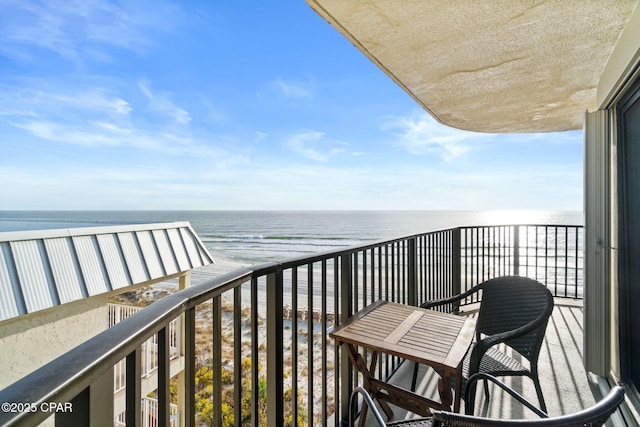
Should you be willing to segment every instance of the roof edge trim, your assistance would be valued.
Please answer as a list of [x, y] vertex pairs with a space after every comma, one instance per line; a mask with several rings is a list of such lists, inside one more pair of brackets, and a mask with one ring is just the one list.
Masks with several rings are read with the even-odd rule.
[[13, 231], [5, 232], [0, 232], [0, 242], [18, 241], [48, 238], [69, 237], [127, 232], [147, 230], [155, 230], [159, 229], [191, 227], [189, 221], [180, 221], [178, 222], [157, 223], [149, 224], [131, 224], [104, 226], [88, 227], [68, 228], [41, 230]]

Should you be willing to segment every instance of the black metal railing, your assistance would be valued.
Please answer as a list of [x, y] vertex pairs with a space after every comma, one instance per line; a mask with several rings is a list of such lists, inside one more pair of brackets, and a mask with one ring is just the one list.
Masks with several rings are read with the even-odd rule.
[[[346, 416], [349, 393], [359, 381], [345, 354], [327, 339], [327, 329], [343, 322], [353, 313], [379, 299], [415, 305], [422, 301], [450, 296], [491, 277], [509, 274], [525, 275], [546, 283], [556, 295], [577, 298], [582, 296], [582, 230], [580, 226], [511, 225], [484, 227], [463, 227], [433, 232], [241, 269], [163, 298], [0, 392], [0, 401], [21, 404], [21, 411], [0, 413], [0, 425], [34, 425], [53, 415], [57, 425], [113, 425], [113, 371], [120, 360], [126, 357], [126, 426], [141, 426], [141, 344], [157, 333], [157, 425], [169, 425], [171, 403], [177, 405], [181, 418], [179, 425], [292, 425], [333, 425]], [[172, 378], [170, 373], [169, 323], [182, 316], [185, 369]], [[390, 376], [401, 361], [393, 357], [383, 357], [378, 364], [378, 376]], [[71, 403], [74, 412], [48, 412], [50, 402]]]
[[466, 227], [460, 228], [460, 274], [463, 291], [489, 278], [504, 275], [520, 275], [538, 280], [547, 285], [554, 295], [559, 297], [582, 298], [583, 268], [583, 235], [581, 226], [551, 225], [509, 225], [498, 226]]

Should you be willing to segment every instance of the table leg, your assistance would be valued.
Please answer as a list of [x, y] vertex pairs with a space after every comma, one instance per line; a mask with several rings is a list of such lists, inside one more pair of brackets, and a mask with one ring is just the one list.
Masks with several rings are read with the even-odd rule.
[[[347, 344], [348, 354], [353, 364], [363, 377], [363, 387], [370, 394], [372, 398], [377, 398], [377, 395], [380, 390], [379, 388], [373, 386], [371, 380], [377, 364], [378, 352], [374, 351], [372, 354], [372, 360], [370, 365], [368, 368], [364, 359], [361, 354], [357, 352], [357, 347], [351, 344]], [[379, 404], [387, 416], [387, 417], [392, 418], [393, 412], [389, 405], [384, 401], [378, 399]], [[361, 413], [359, 426], [363, 427], [366, 416], [368, 407], [364, 402]]]
[[453, 401], [453, 397], [451, 391], [450, 385], [451, 375], [444, 372], [438, 382], [438, 389], [440, 396], [441, 401], [443, 408], [447, 411], [451, 411], [451, 406]]
[[462, 375], [461, 368], [460, 368], [456, 376], [455, 381], [455, 393], [454, 412], [459, 413], [460, 411], [462, 387], [461, 388], [462, 380]]
[[359, 420], [358, 427], [364, 427], [365, 425], [367, 415], [368, 411], [368, 405], [367, 403], [363, 401], [363, 404], [362, 409], [359, 416]]

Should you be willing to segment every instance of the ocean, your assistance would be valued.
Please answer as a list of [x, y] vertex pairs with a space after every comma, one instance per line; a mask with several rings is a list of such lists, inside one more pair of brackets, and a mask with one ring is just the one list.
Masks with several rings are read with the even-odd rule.
[[518, 224], [546, 224], [583, 225], [583, 216], [581, 211], [224, 211], [0, 211], [0, 232], [147, 223], [189, 221], [196, 232], [213, 256], [244, 264], [257, 264], [269, 261], [275, 261], [372, 242], [458, 226]]

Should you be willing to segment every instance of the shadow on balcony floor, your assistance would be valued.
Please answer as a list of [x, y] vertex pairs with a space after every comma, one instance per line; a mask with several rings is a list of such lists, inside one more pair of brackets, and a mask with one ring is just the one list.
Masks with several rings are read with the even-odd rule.
[[[582, 301], [556, 298], [554, 311], [548, 325], [539, 360], [539, 370], [540, 380], [548, 411], [550, 416], [572, 413], [593, 405], [596, 399], [594, 396], [595, 384], [590, 382], [582, 361], [583, 325], [583, 316]], [[538, 417], [494, 386], [490, 386], [490, 399], [486, 401], [481, 384], [478, 388], [475, 409], [476, 415], [502, 419], [508, 418], [517, 419]], [[421, 366], [419, 371], [417, 392], [438, 400], [437, 387], [438, 375], [428, 367]], [[523, 395], [531, 402], [539, 406], [533, 383], [529, 378], [505, 377], [505, 382]], [[406, 389], [410, 388], [413, 367], [413, 363], [404, 363], [392, 377], [391, 382]], [[395, 420], [414, 417], [414, 415], [392, 405]], [[475, 315], [476, 311], [472, 307], [467, 309], [468, 315]], [[377, 425], [370, 416], [367, 425]]]

